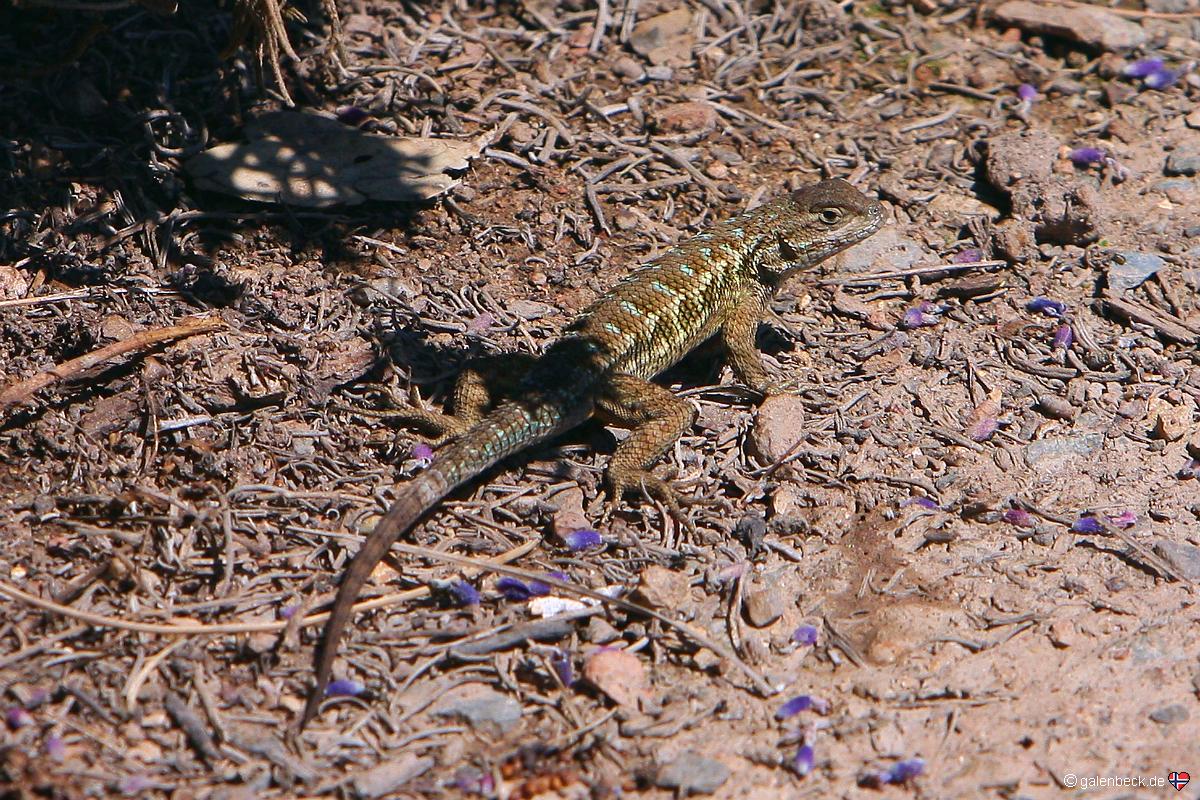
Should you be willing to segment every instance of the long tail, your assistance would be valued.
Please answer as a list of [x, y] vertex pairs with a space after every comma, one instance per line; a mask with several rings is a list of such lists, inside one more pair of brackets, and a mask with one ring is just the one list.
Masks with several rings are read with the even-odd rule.
[[346, 570], [324, 630], [316, 663], [316, 684], [308, 699], [300, 724], [301, 729], [317, 714], [330, 678], [339, 643], [361, 589], [377, 565], [397, 539], [415, 525], [437, 502], [454, 489], [510, 455], [577, 425], [591, 414], [589, 403], [572, 403], [569, 418], [557, 404], [530, 406], [519, 401], [502, 404], [460, 437], [439, 450], [431, 467], [409, 482], [357, 552]]

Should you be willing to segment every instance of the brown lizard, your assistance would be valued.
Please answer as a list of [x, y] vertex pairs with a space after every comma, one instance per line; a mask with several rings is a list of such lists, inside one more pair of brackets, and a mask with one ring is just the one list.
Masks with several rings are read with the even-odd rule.
[[625, 491], [639, 488], [678, 510], [671, 486], [647, 470], [694, 423], [694, 407], [650, 380], [708, 338], [720, 334], [738, 379], [764, 395], [773, 388], [755, 347], [755, 334], [774, 292], [792, 273], [809, 268], [880, 229], [883, 209], [843, 180], [826, 180], [808, 186], [714, 226], [631, 273], [590, 306], [530, 366], [512, 394], [493, 408], [487, 380], [476, 370], [465, 370], [453, 394], [454, 416], [418, 411], [403, 414], [448, 432], [452, 438], [437, 453], [430, 467], [407, 483], [347, 567], [324, 631], [316, 668], [316, 684], [304, 710], [301, 727], [316, 715], [329, 681], [338, 645], [361, 589], [392, 544], [452, 490], [507, 457], [572, 428], [594, 416], [632, 431], [616, 448], [606, 474], [614, 503]]

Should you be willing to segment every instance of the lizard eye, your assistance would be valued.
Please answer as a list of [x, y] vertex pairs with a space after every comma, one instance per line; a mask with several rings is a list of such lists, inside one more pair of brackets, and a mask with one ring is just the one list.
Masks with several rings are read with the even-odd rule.
[[842, 216], [842, 211], [835, 207], [828, 207], [822, 209], [819, 213], [819, 217], [821, 221], [827, 224], [834, 224], [840, 220]]

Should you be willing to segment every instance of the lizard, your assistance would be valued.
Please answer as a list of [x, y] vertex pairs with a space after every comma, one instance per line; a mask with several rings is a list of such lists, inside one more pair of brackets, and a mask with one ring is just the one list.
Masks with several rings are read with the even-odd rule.
[[808, 185], [711, 227], [631, 272], [584, 310], [538, 358], [527, 357], [528, 368], [509, 398], [494, 404], [489, 385], [479, 370], [464, 370], [452, 395], [452, 415], [416, 409], [403, 415], [449, 433], [430, 465], [405, 484], [346, 568], [323, 632], [316, 660], [315, 684], [299, 722], [302, 729], [318, 712], [331, 675], [336, 651], [362, 587], [395, 541], [414, 526], [450, 492], [506, 458], [595, 417], [632, 430], [613, 452], [606, 475], [612, 503], [636, 488], [678, 510], [673, 488], [648, 470], [695, 421], [695, 407], [651, 379], [705, 341], [719, 334], [736, 377], [764, 397], [776, 389], [758, 355], [754, 338], [774, 293], [785, 280], [875, 233], [883, 223], [883, 208], [844, 180], [830, 179]]

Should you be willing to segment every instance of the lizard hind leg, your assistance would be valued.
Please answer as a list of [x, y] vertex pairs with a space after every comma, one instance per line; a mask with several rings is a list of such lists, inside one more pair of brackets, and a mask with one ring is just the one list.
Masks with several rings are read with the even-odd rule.
[[413, 396], [408, 404], [386, 412], [386, 416], [435, 434], [432, 445], [439, 446], [458, 437], [481, 420], [500, 401], [512, 396], [521, 380], [535, 360], [533, 355], [526, 353], [505, 353], [471, 360], [458, 376], [449, 403], [449, 413], [422, 408], [418, 397]]
[[671, 485], [650, 472], [649, 467], [670, 449], [674, 443], [695, 421], [696, 411], [693, 405], [658, 385], [631, 375], [614, 374], [597, 400], [597, 413], [601, 418], [631, 429], [630, 435], [617, 446], [606, 473], [614, 506], [627, 491], [639, 490], [665, 504], [676, 519], [691, 529], [692, 523], [682, 514], [677, 493]]

